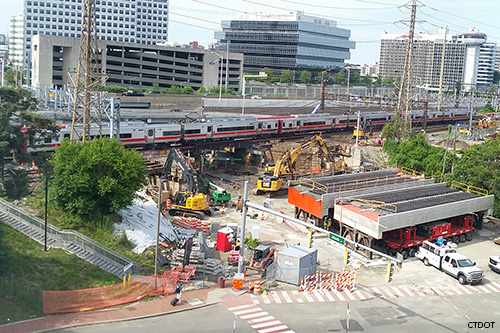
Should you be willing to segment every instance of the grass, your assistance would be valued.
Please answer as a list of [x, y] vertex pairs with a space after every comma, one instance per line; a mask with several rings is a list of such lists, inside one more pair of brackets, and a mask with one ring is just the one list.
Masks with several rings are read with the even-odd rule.
[[[142, 269], [140, 273], [146, 275], [153, 274], [154, 270], [154, 251], [146, 255], [142, 254], [138, 254], [132, 251], [133, 245], [127, 238], [124, 233], [116, 235], [113, 231], [113, 216], [105, 216], [100, 222], [84, 221], [77, 217], [70, 214], [55, 206], [51, 205], [49, 200], [48, 211], [48, 221], [52, 224], [60, 228], [67, 229], [72, 229], [81, 233], [91, 238], [109, 248], [139, 263]], [[38, 211], [38, 217], [44, 218], [44, 194], [42, 190], [32, 196], [25, 199], [24, 204]], [[163, 267], [158, 273], [163, 273]]]
[[[73, 255], [59, 249], [55, 249], [45, 252], [43, 246], [32, 240], [0, 221], [0, 325], [15, 321], [42, 316], [42, 311], [40, 299], [42, 290], [70, 290], [91, 288], [119, 283], [121, 281], [113, 275], [102, 270]], [[13, 293], [17, 297], [12, 297]]]

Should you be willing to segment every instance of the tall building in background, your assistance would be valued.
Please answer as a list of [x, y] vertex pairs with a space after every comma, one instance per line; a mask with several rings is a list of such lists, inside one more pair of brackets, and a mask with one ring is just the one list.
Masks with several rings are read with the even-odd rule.
[[[496, 44], [486, 42], [486, 35], [473, 31], [463, 34], [448, 34], [445, 29], [440, 29], [436, 34], [420, 33], [415, 35], [412, 69], [413, 84], [437, 89], [440, 83], [441, 73], [441, 65], [443, 57], [443, 45], [445, 48], [444, 57], [443, 88], [452, 91], [458, 82], [462, 84], [464, 90], [487, 88], [492, 84]], [[401, 78], [405, 61], [407, 38], [405, 34], [391, 34], [384, 32], [381, 38], [379, 69], [379, 75], [383, 78], [391, 77], [397, 80]]]
[[[148, 44], [154, 44], [167, 41], [168, 29], [168, 0], [95, 0], [98, 39], [102, 40]], [[8, 52], [17, 59], [22, 58], [22, 63], [17, 62], [18, 66], [26, 66], [30, 57], [32, 37], [36, 35], [49, 35], [80, 38], [81, 31], [83, 0], [24, 0], [24, 9], [21, 17], [14, 20], [17, 30], [21, 21], [24, 32], [23, 50], [17, 47]], [[11, 27], [13, 22], [11, 18]]]
[[21, 12], [18, 16], [11, 16], [9, 26], [8, 45], [9, 43], [8, 54], [10, 63], [15, 67], [23, 67], [24, 63], [25, 46], [24, 43], [25, 38], [24, 29], [24, 16]]
[[346, 60], [350, 59], [350, 50], [355, 48], [355, 42], [350, 40], [350, 30], [337, 27], [337, 22], [322, 18], [305, 15], [300, 12], [291, 12], [283, 15], [260, 13], [239, 15], [238, 20], [222, 21], [222, 31], [216, 32], [215, 37], [218, 41], [220, 51], [228, 51], [244, 54], [244, 69], [245, 73], [257, 74], [263, 67], [268, 67], [277, 75], [286, 70], [294, 71], [298, 66], [317, 66], [323, 68], [335, 66], [344, 66]]

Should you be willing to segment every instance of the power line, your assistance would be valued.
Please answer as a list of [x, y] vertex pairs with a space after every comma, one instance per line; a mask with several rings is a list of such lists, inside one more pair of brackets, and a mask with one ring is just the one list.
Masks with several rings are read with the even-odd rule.
[[203, 19], [196, 17], [186, 15], [178, 13], [173, 12], [169, 12], [169, 14], [177, 15], [180, 16], [197, 20], [197, 21], [201, 21], [209, 23], [214, 24], [220, 25], [220, 22], [217, 22]]
[[356, 7], [358, 8], [350, 7], [339, 7], [324, 5], [319, 5], [308, 3], [296, 1], [288, 0], [281, 0], [279, 1], [285, 2], [314, 7], [325, 8], [331, 9], [350, 10], [380, 10], [393, 9], [396, 7], [394, 6], [389, 7], [371, 8], [362, 8]]

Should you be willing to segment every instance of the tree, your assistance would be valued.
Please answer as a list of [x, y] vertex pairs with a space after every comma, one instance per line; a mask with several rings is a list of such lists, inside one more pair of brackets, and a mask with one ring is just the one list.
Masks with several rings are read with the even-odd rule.
[[500, 71], [496, 70], [495, 70], [493, 74], [493, 83], [495, 84], [499, 84], [500, 82]]
[[207, 92], [206, 88], [202, 86], [203, 87], [200, 87], [197, 91], [198, 94], [203, 94], [207, 93]]
[[309, 83], [311, 80], [312, 76], [311, 72], [304, 70], [303, 70], [300, 75], [299, 78], [301, 82], [305, 83]]
[[483, 114], [487, 114], [494, 113], [495, 111], [489, 102], [487, 103], [486, 103], [484, 107], [480, 110], [479, 109], [478, 113]]
[[190, 86], [184, 86], [182, 90], [184, 94], [192, 94], [194, 93], [194, 89]]
[[101, 138], [81, 143], [74, 143], [70, 144], [68, 140], [64, 140], [61, 146], [57, 148], [53, 156], [52, 162], [54, 169], [54, 178], [50, 188], [51, 200], [68, 212], [82, 217], [86, 219], [101, 219], [115, 210], [125, 208], [131, 204], [137, 190], [141, 188], [146, 182], [146, 169], [144, 160], [137, 151], [125, 149], [116, 139]]
[[360, 82], [360, 76], [359, 72], [355, 71], [352, 71], [349, 76], [349, 82], [352, 84]]
[[[32, 111], [36, 110], [37, 102], [31, 95], [31, 92], [25, 89], [8, 87], [0, 87], [0, 160], [2, 171], [2, 178], [4, 178], [4, 159], [11, 156], [17, 163], [36, 161], [36, 165], [41, 165], [46, 157], [44, 154], [33, 155], [26, 151], [26, 142], [31, 147], [38, 147], [43, 146], [45, 141], [49, 141], [58, 135], [59, 128], [51, 118], [45, 117]], [[6, 193], [9, 198], [18, 198], [27, 194], [27, 184], [25, 172], [17, 170], [8, 170], [9, 179], [6, 180]]]
[[454, 172], [450, 177], [449, 181], [453, 180], [488, 190], [490, 194], [495, 194], [493, 214], [496, 218], [500, 218], [500, 161], [497, 156], [500, 156], [500, 140], [489, 140], [479, 145], [475, 145], [470, 148], [459, 151], [461, 158], [457, 160], [454, 168]]
[[286, 70], [282, 72], [280, 78], [280, 82], [283, 83], [289, 84], [290, 83], [293, 81], [293, 74], [291, 70]]
[[335, 73], [334, 78], [334, 83], [341, 84], [343, 84], [347, 82], [346, 76], [345, 72], [341, 71]]

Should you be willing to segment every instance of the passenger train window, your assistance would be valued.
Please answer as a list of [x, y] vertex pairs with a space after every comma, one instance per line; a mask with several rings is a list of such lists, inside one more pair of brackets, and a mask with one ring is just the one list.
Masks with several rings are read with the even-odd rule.
[[47, 144], [52, 142], [52, 140], [49, 136], [49, 138], [45, 138], [44, 140], [44, 144], [45, 142]]
[[181, 134], [177, 131], [163, 131], [163, 136], [168, 136], [179, 135]]
[[268, 125], [268, 129], [271, 129], [272, 126], [270, 125]]
[[148, 136], [153, 136], [154, 134], [154, 130], [153, 129], [149, 129], [148, 132]]
[[67, 134], [64, 134], [64, 138], [70, 138], [70, 134], [69, 133], [65, 133]]
[[212, 126], [208, 126], [207, 128], [207, 132], [209, 133], [212, 132]]
[[185, 130], [185, 134], [197, 134], [201, 133], [201, 130], [199, 129], [192, 129], [190, 130]]
[[121, 139], [132, 138], [132, 134], [130, 133], [120, 133], [120, 137]]

